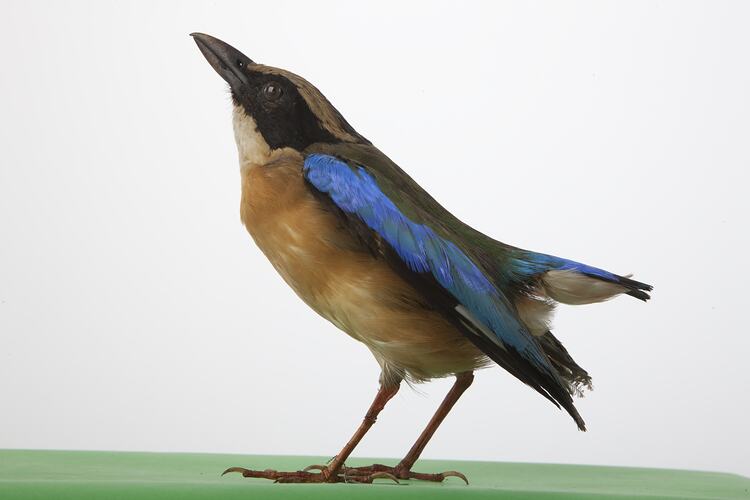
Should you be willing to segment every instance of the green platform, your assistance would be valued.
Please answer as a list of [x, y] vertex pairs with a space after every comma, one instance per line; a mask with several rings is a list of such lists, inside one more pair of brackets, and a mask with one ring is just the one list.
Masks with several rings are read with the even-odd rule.
[[[312, 463], [320, 463], [321, 458], [299, 457], [141, 453], [0, 450], [0, 500], [42, 499], [242, 499], [286, 499], [423, 498], [533, 498], [556, 499], [625, 498], [750, 499], [750, 479], [732, 474], [653, 469], [533, 464], [445, 461], [424, 460], [418, 463], [417, 469], [427, 472], [455, 469], [465, 472], [471, 483], [470, 487], [454, 477], [441, 484], [404, 481], [400, 486], [387, 482], [371, 485], [337, 484], [275, 484], [259, 479], [244, 479], [237, 475], [220, 476], [221, 471], [230, 466], [295, 470]], [[350, 465], [370, 465], [374, 460], [352, 459]]]

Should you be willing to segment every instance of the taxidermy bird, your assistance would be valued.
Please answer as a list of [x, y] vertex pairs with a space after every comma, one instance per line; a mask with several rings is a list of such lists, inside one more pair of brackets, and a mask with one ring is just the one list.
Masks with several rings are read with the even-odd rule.
[[[569, 414], [581, 431], [586, 427], [572, 400], [591, 384], [591, 378], [550, 331], [550, 318], [556, 304], [590, 304], [624, 294], [646, 301], [652, 286], [589, 265], [504, 244], [468, 226], [446, 210], [397, 165], [353, 128], [313, 84], [290, 72], [256, 63], [228, 44], [208, 35], [191, 34], [207, 61], [230, 86], [233, 103], [233, 125], [241, 169], [241, 218], [252, 238], [286, 282], [305, 303], [344, 332], [367, 346], [380, 366], [379, 391], [354, 436], [327, 465], [313, 465], [299, 471], [252, 470], [234, 466], [226, 471], [283, 482], [372, 482], [375, 478], [441, 480], [451, 475], [466, 479], [460, 472], [422, 473], [411, 469], [433, 434], [472, 380], [474, 370], [496, 363]], [[395, 466], [347, 467], [344, 462], [375, 421], [379, 413], [398, 390], [401, 382], [417, 383], [454, 375], [455, 383], [408, 454]]]

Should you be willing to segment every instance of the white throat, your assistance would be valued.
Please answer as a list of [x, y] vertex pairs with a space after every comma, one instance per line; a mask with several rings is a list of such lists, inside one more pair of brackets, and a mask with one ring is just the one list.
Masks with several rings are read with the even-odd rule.
[[240, 168], [242, 170], [262, 165], [268, 162], [271, 155], [271, 150], [258, 129], [255, 121], [251, 116], [247, 115], [242, 107], [235, 105], [233, 111], [233, 128], [239, 156]]

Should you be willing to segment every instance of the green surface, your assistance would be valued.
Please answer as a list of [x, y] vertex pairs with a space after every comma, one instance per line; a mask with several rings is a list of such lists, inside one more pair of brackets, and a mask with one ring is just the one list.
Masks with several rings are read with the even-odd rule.
[[[95, 452], [0, 450], [0, 499], [92, 499], [244, 499], [304, 498], [309, 500], [327, 498], [548, 498], [563, 499], [596, 498], [671, 498], [750, 499], [750, 478], [729, 474], [673, 470], [562, 465], [420, 460], [415, 470], [430, 472], [454, 469], [464, 472], [472, 483], [467, 487], [459, 479], [449, 478], [443, 485], [405, 480], [400, 486], [384, 480], [381, 484], [276, 484], [260, 479], [245, 479], [238, 475], [219, 476], [229, 465], [261, 469], [296, 470], [313, 463], [321, 463], [321, 457], [247, 456], [235, 455]], [[374, 460], [351, 459], [348, 465], [370, 465]], [[379, 463], [394, 463], [379, 458]]]

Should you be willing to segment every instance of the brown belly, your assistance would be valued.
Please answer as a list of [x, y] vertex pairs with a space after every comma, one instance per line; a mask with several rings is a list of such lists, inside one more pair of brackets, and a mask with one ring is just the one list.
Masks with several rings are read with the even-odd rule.
[[406, 377], [418, 381], [474, 369], [484, 364], [485, 357], [469, 342], [407, 282], [391, 269], [385, 261], [377, 259], [341, 226], [336, 215], [324, 209], [304, 184], [300, 157], [291, 155], [268, 165], [245, 170], [242, 177], [241, 217], [253, 239], [285, 280], [310, 307], [348, 334], [368, 346], [389, 378]]

